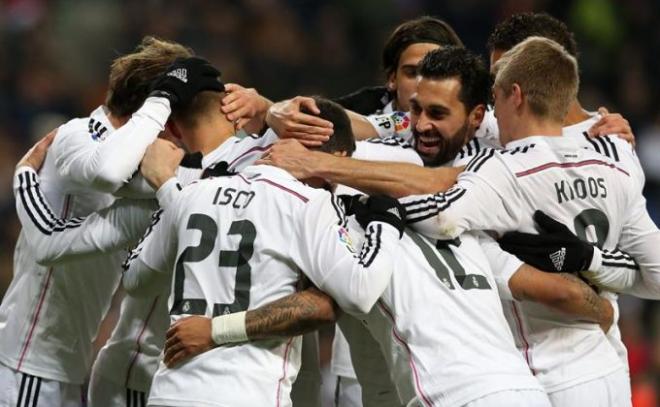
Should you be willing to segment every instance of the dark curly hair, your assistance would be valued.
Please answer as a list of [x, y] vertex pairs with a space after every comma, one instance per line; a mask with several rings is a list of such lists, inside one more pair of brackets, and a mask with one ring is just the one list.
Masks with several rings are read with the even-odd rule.
[[460, 80], [461, 84], [459, 99], [465, 106], [468, 112], [481, 103], [485, 105], [490, 101], [491, 89], [491, 77], [482, 58], [464, 48], [454, 47], [449, 47], [428, 52], [418, 66], [418, 74], [425, 78], [438, 80], [456, 77]]
[[404, 22], [395, 29], [386, 42], [383, 50], [382, 59], [383, 67], [385, 72], [388, 76], [396, 71], [401, 55], [408, 46], [419, 43], [433, 43], [442, 46], [463, 46], [463, 44], [458, 36], [449, 24], [439, 19], [429, 16], [423, 16], [418, 18]]
[[487, 42], [488, 51], [501, 50], [506, 51], [512, 48], [527, 38], [533, 36], [538, 36], [550, 39], [556, 42], [565, 48], [568, 53], [574, 57], [578, 57], [577, 45], [573, 34], [568, 28], [566, 24], [545, 13], [522, 13], [514, 15], [499, 23], [491, 34]]

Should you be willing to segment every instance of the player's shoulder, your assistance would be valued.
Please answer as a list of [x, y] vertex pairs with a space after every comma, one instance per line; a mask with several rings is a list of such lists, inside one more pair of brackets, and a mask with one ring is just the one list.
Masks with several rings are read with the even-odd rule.
[[370, 138], [356, 143], [356, 149], [353, 155], [353, 158], [369, 160], [373, 160], [399, 162], [406, 162], [419, 165], [423, 165], [422, 160], [409, 142], [397, 136], [382, 138]]
[[111, 132], [112, 128], [101, 106], [90, 114], [90, 116], [71, 119], [59, 127], [53, 145], [54, 149], [67, 144], [76, 144], [92, 142], [99, 142], [104, 140]]
[[466, 144], [458, 153], [455, 159], [454, 158], [453, 166], [457, 166], [466, 165], [472, 160], [478, 156], [483, 154], [484, 150], [492, 149], [493, 150], [497, 150], [498, 148], [486, 142], [482, 139], [475, 137]]

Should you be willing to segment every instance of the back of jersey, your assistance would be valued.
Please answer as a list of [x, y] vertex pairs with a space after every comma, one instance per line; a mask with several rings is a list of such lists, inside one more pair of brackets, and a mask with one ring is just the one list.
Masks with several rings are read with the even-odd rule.
[[[504, 390], [541, 389], [515, 347], [502, 310], [495, 281], [484, 253], [475, 237], [470, 232], [453, 241], [435, 241], [408, 229], [401, 241], [391, 282], [378, 304], [365, 319], [368, 327], [390, 358], [391, 370], [399, 391], [406, 400], [416, 395], [424, 405], [464, 405], [487, 394]], [[408, 394], [412, 387], [416, 394]]]
[[[629, 171], [619, 163], [581, 145], [579, 140], [566, 137], [530, 137], [507, 144], [507, 149], [497, 153], [479, 166], [467, 166], [478, 176], [487, 178], [502, 199], [504, 208], [497, 208], [498, 203], [491, 206], [491, 219], [498, 219], [498, 213], [511, 213], [509, 221], [503, 221], [497, 231], [518, 230], [528, 232], [536, 232], [533, 215], [538, 209], [566, 225], [579, 237], [606, 249], [614, 249], [618, 243], [631, 206], [631, 199], [638, 195]], [[621, 361], [598, 325], [573, 320], [569, 317], [539, 304], [528, 302], [509, 302], [504, 307], [519, 347], [548, 392], [559, 390], [608, 374], [622, 367]], [[492, 179], [488, 174], [503, 173], [501, 165], [508, 170], [509, 181]], [[551, 258], [557, 270], [562, 270], [564, 254], [559, 252]]]
[[[162, 239], [176, 239], [176, 258], [169, 305], [172, 320], [191, 314], [214, 316], [253, 309], [294, 292], [300, 275], [290, 256], [295, 244], [295, 215], [310, 198], [324, 192], [312, 189], [295, 180], [285, 172], [273, 167], [257, 166], [235, 176], [214, 178], [194, 183], [183, 190], [178, 202], [186, 205], [175, 205], [173, 231], [177, 236], [161, 236]], [[299, 337], [285, 340], [257, 341], [245, 345], [220, 347], [194, 358], [177, 369], [167, 369], [161, 364], [152, 385], [150, 403], [167, 405], [190, 404], [211, 405], [245, 405], [275, 405], [286, 404], [291, 384], [299, 367]]]

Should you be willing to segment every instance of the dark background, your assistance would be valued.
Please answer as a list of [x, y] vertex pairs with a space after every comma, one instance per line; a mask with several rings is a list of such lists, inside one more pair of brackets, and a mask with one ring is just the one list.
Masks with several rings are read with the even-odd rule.
[[[646, 169], [648, 206], [657, 223], [660, 218], [660, 76], [660, 2], [656, 0], [587, 0], [565, 1], [523, 0], [486, 1], [468, 0], [353, 0], [137, 1], [90, 0], [86, 1], [0, 0], [0, 294], [5, 292], [12, 275], [12, 253], [19, 227], [15, 217], [11, 183], [15, 162], [36, 139], [69, 118], [86, 115], [103, 101], [109, 64], [114, 57], [132, 50], [144, 34], [150, 34], [184, 43], [222, 69], [224, 80], [255, 88], [274, 101], [298, 94], [319, 94], [338, 96], [363, 86], [381, 84], [385, 81], [380, 66], [380, 51], [389, 32], [403, 20], [426, 14], [440, 17], [452, 25], [467, 47], [486, 55], [485, 41], [496, 23], [511, 14], [524, 11], [545, 11], [566, 22], [576, 35], [580, 53], [582, 103], [589, 111], [604, 106], [627, 117], [638, 139], [637, 150]], [[660, 319], [653, 303], [623, 297], [621, 325], [629, 351], [635, 406], [656, 406], [658, 374], [660, 370]]]

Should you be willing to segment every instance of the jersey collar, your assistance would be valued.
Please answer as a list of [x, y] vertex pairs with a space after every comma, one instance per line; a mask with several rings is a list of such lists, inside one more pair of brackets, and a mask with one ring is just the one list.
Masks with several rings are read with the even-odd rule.
[[201, 163], [202, 169], [206, 169], [222, 161], [231, 162], [233, 158], [236, 158], [232, 155], [233, 145], [236, 143], [241, 141], [243, 137], [248, 136], [242, 129], [234, 135], [230, 137], [224, 142], [215, 149], [210, 152], [203, 157]]
[[573, 135], [577, 134], [580, 135], [587, 130], [601, 118], [601, 115], [595, 112], [587, 112], [591, 117], [585, 120], [569, 126], [565, 126], [563, 129], [563, 135]]
[[576, 141], [574, 139], [561, 136], [550, 136], [537, 135], [531, 136], [510, 142], [505, 145], [505, 150], [510, 150], [517, 147], [523, 147], [531, 145], [546, 145], [560, 147], [577, 147]]

